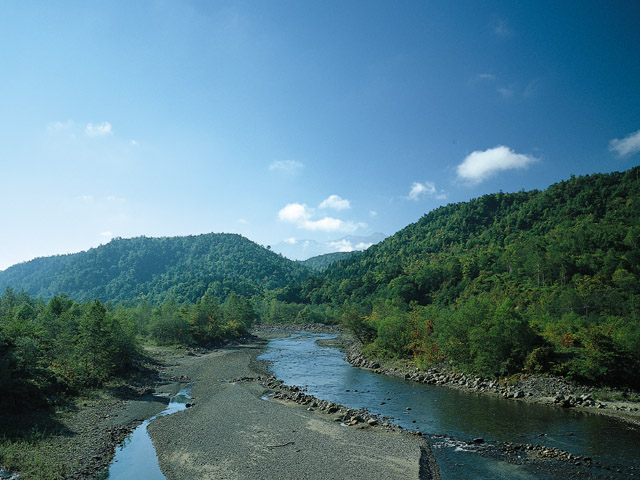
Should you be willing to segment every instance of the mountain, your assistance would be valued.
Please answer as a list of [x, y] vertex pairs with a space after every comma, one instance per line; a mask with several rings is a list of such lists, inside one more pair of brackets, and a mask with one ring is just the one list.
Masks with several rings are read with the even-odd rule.
[[332, 264], [348, 258], [359, 252], [356, 251], [352, 251], [350, 252], [337, 252], [321, 255], [307, 259], [308, 260], [298, 261], [304, 266], [309, 268], [315, 272], [321, 272], [325, 270]]
[[322, 242], [306, 239], [301, 240], [295, 239], [290, 239], [273, 245], [272, 249], [286, 257], [295, 260], [306, 260], [310, 258], [331, 253], [341, 252], [362, 251], [378, 243], [386, 238], [386, 235], [378, 232], [368, 236], [346, 236], [337, 240]]
[[543, 191], [489, 194], [467, 202], [447, 205], [427, 213], [420, 220], [361, 253], [329, 266], [324, 272], [303, 282], [299, 297], [314, 305], [347, 306], [346, 320], [367, 344], [365, 351], [378, 355], [408, 357], [419, 363], [445, 358], [466, 372], [488, 375], [503, 375], [521, 372], [549, 372], [587, 381], [640, 385], [635, 372], [640, 366], [640, 166], [628, 171], [577, 177], [553, 185]]
[[172, 297], [178, 302], [187, 301], [193, 302], [209, 290], [223, 301], [231, 291], [248, 296], [270, 289], [278, 288], [307, 277], [310, 272], [307, 268], [266, 249], [237, 234], [210, 234], [182, 237], [115, 239], [107, 244], [79, 253], [40, 258], [18, 264], [0, 272], [0, 292], [8, 287], [47, 299], [64, 292], [77, 301], [96, 299], [115, 302], [146, 298], [156, 304]]

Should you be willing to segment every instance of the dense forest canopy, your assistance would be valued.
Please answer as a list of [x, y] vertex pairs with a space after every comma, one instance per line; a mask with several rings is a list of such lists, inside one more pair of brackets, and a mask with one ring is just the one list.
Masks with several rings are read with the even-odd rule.
[[[221, 322], [207, 323], [218, 314], [199, 316], [193, 312], [205, 305], [239, 305], [235, 310], [246, 312], [240, 326], [256, 321], [276, 323], [344, 322], [365, 345], [366, 354], [403, 358], [423, 366], [444, 361], [457, 370], [490, 376], [546, 372], [590, 382], [640, 386], [636, 373], [640, 367], [640, 167], [625, 172], [575, 177], [540, 191], [493, 194], [436, 209], [369, 250], [349, 255], [334, 254], [304, 262], [314, 269], [277, 255], [238, 235], [212, 234], [189, 237], [117, 239], [104, 246], [79, 254], [38, 259], [0, 271], [0, 288], [12, 287], [11, 293], [44, 299], [26, 301], [3, 320], [4, 348], [20, 349], [23, 335], [14, 333], [15, 319], [41, 311], [63, 293], [78, 302], [98, 300], [130, 310], [137, 338], [152, 338], [158, 342], [200, 343], [232, 333], [235, 324], [223, 315]], [[38, 341], [39, 348], [47, 348], [47, 341]]]
[[63, 293], [78, 301], [97, 299], [114, 302], [147, 300], [156, 305], [170, 298], [177, 302], [194, 302], [208, 291], [222, 302], [232, 291], [248, 297], [304, 279], [310, 271], [305, 267], [268, 250], [239, 235], [231, 234], [204, 234], [188, 237], [115, 239], [107, 244], [82, 253], [41, 258], [13, 266], [0, 273], [0, 292], [9, 286], [17, 290], [23, 290], [32, 295], [46, 299]]
[[47, 302], [8, 288], [0, 298], [0, 389], [11, 394], [0, 397], [0, 407], [14, 409], [31, 408], [102, 385], [115, 377], [127, 377], [139, 362], [141, 342], [151, 342], [161, 345], [192, 345], [211, 346], [245, 335], [257, 316], [249, 300], [232, 292], [222, 304], [212, 295], [205, 295], [192, 304], [178, 305], [171, 300], [155, 307], [145, 300], [134, 307], [120, 306], [116, 308], [99, 300], [77, 303], [65, 295], [55, 296]]
[[299, 301], [343, 307], [343, 318], [366, 343], [369, 353], [410, 358], [421, 364], [446, 359], [462, 370], [489, 375], [503, 375], [521, 372], [551, 372], [584, 380], [629, 384], [638, 381], [635, 373], [640, 365], [640, 167], [625, 172], [578, 177], [554, 185], [543, 191], [492, 194], [464, 203], [452, 204], [433, 211], [393, 236], [357, 256], [330, 266], [323, 274], [303, 281]]
[[332, 264], [346, 259], [358, 253], [357, 251], [352, 251], [350, 252], [337, 252], [320, 255], [310, 258], [306, 260], [300, 261], [301, 264], [309, 268], [315, 272], [321, 272], [325, 270]]

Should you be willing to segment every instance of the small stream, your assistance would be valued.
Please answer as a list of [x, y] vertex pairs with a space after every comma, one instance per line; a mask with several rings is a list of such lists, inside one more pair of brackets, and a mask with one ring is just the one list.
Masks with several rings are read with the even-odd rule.
[[427, 436], [444, 479], [523, 479], [554, 478], [526, 465], [516, 465], [480, 455], [467, 443], [479, 436], [489, 442], [497, 441], [546, 445], [568, 451], [575, 455], [588, 456], [607, 465], [640, 468], [640, 432], [619, 421], [606, 416], [538, 404], [534, 404], [463, 392], [455, 389], [411, 382], [378, 374], [351, 366], [339, 349], [318, 346], [317, 340], [334, 338], [338, 335], [298, 333], [289, 337], [270, 340], [266, 352], [258, 358], [268, 361], [273, 374], [288, 385], [305, 386], [308, 394], [356, 409], [364, 408], [377, 415], [392, 418], [394, 422], [404, 428], [418, 430]]
[[159, 466], [155, 449], [147, 430], [148, 425], [154, 420], [160, 417], [173, 414], [186, 409], [186, 404], [191, 398], [189, 394], [192, 386], [188, 386], [170, 398], [169, 404], [162, 412], [146, 420], [135, 429], [116, 450], [116, 454], [109, 467], [101, 479], [118, 480], [164, 480], [165, 478]]

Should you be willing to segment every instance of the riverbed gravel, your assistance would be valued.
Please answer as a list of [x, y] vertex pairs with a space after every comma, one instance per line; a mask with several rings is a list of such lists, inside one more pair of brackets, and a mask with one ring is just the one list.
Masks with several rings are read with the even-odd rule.
[[271, 390], [258, 381], [262, 373], [253, 361], [263, 346], [256, 342], [223, 349], [195, 358], [185, 358], [169, 369], [169, 375], [186, 377], [192, 380], [193, 407], [174, 415], [157, 419], [148, 428], [157, 451], [160, 465], [168, 480], [204, 478], [229, 479], [262, 479], [285, 478], [316, 479], [345, 479], [439, 478], [425, 438], [363, 425], [358, 428], [348, 427], [327, 413], [309, 410], [307, 406], [286, 400], [274, 400], [269, 397]]

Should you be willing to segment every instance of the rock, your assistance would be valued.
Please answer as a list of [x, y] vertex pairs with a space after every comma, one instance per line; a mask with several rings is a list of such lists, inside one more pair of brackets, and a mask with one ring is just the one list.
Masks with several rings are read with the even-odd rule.
[[482, 444], [484, 443], [484, 439], [481, 437], [477, 437], [473, 439], [473, 443], [476, 444]]

